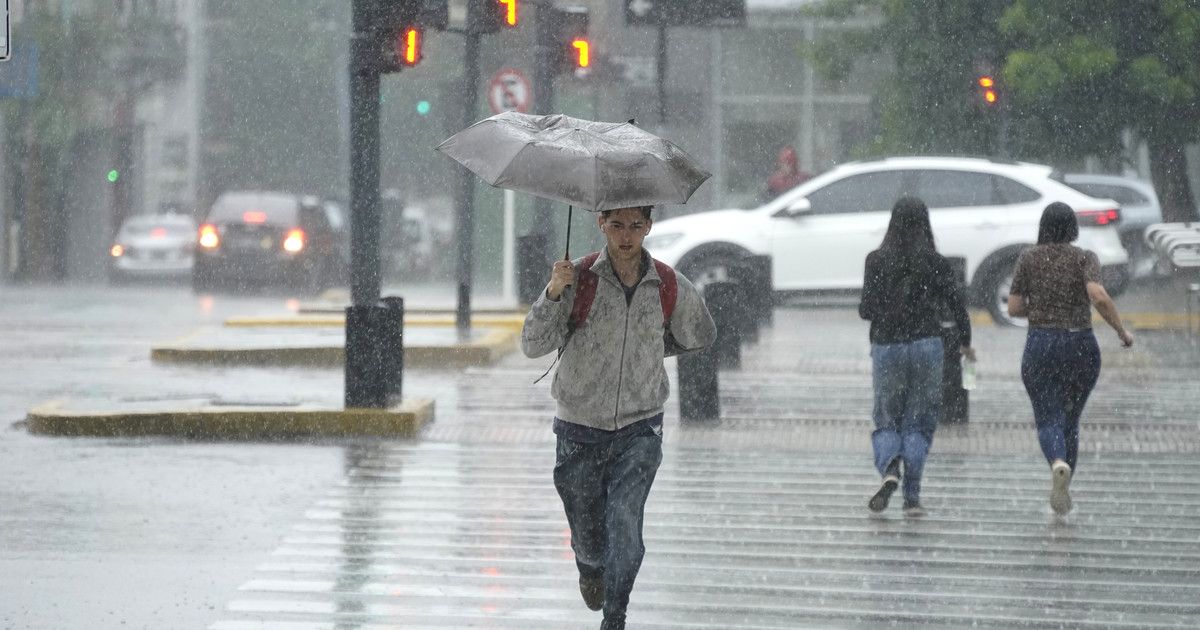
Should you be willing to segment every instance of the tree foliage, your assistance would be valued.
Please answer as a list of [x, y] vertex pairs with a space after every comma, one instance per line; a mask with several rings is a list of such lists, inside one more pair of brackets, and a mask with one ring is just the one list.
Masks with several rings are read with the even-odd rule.
[[[895, 80], [881, 84], [875, 96], [883, 129], [871, 153], [991, 154], [1059, 164], [1078, 164], [1085, 156], [1120, 157], [1124, 153], [1123, 134], [1130, 130], [1150, 147], [1152, 175], [1168, 219], [1186, 219], [1196, 214], [1188, 182], [1184, 146], [1200, 138], [1200, 2], [1189, 0], [1130, 2], [1122, 0], [828, 0], [812, 12], [819, 17], [839, 21], [851, 16], [877, 16], [876, 23], [858, 36], [819, 39], [807, 53], [826, 74], [844, 72], [862, 53], [885, 48], [896, 61]], [[984, 72], [997, 72], [1000, 80], [1000, 108], [981, 107], [974, 92], [974, 79]]]
[[1200, 140], [1200, 4], [1194, 0], [1163, 0], [1155, 2], [1131, 2], [1119, 0], [1014, 0], [997, 25], [1012, 44], [1002, 73], [1021, 123], [1021, 145], [1031, 153], [1056, 157], [1121, 154], [1121, 133], [1128, 129], [1149, 146], [1153, 179], [1168, 220], [1195, 219], [1196, 209], [1188, 181], [1184, 145]]

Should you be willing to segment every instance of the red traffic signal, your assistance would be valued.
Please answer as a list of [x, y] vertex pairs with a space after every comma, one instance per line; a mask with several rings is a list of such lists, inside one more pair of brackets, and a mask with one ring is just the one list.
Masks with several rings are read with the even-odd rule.
[[590, 42], [586, 39], [580, 38], [576, 38], [572, 41], [571, 45], [574, 52], [573, 56], [576, 68], [588, 68], [590, 65]]
[[998, 96], [996, 83], [993, 77], [989, 75], [982, 75], [978, 77], [976, 82], [979, 89], [979, 95], [985, 105], [995, 105], [998, 101]]
[[416, 65], [421, 61], [422, 57], [423, 31], [419, 28], [412, 26], [398, 30], [395, 42], [395, 57], [397, 64], [411, 67]]
[[501, 4], [501, 20], [504, 26], [511, 28], [518, 26], [518, 0], [493, 0]]

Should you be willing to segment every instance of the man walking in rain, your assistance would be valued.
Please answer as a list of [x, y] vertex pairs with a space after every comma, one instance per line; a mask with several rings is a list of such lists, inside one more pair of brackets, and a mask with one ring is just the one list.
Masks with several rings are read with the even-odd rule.
[[567, 515], [583, 600], [590, 609], [605, 611], [601, 630], [624, 630], [627, 604], [645, 552], [642, 536], [644, 507], [662, 457], [663, 408], [670, 389], [663, 357], [708, 346], [715, 339], [715, 326], [696, 288], [684, 277], [651, 257], [641, 244], [651, 228], [651, 206], [602, 211], [597, 222], [607, 241], [604, 250], [574, 261], [556, 261], [548, 286], [527, 314], [522, 335], [522, 350], [532, 359], [559, 350], [561, 362], [553, 378], [552, 393], [558, 405], [553, 427], [558, 439], [553, 479]]

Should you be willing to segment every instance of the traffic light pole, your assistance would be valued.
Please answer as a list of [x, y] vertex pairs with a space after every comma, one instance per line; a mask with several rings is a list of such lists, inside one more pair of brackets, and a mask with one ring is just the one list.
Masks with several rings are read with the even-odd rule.
[[[555, 36], [557, 26], [555, 8], [548, 2], [536, 4], [533, 88], [533, 112], [539, 115], [547, 115], [554, 112], [555, 104], [555, 94], [554, 83], [557, 62]], [[522, 273], [531, 273], [547, 276], [550, 258], [549, 247], [552, 235], [553, 215], [550, 201], [535, 195], [533, 202], [534, 228], [530, 231], [540, 237], [532, 239], [526, 246], [531, 247], [536, 244], [541, 251], [536, 253], [529, 259], [545, 262], [540, 269], [521, 269]], [[527, 299], [536, 296], [521, 296]]]
[[[456, 325], [460, 339], [465, 341], [471, 327], [471, 294], [473, 267], [474, 195], [474, 175], [466, 169], [459, 169], [459, 181], [455, 191], [457, 247], [457, 294]], [[461, 128], [465, 129], [475, 122], [478, 99], [478, 88], [480, 80], [480, 70], [479, 63], [481, 35], [476, 29], [468, 28], [465, 36], [464, 63], [464, 75], [462, 89], [463, 116]]]
[[380, 366], [385, 349], [374, 325], [381, 320], [380, 290], [379, 239], [380, 215], [379, 207], [380, 155], [379, 133], [380, 69], [377, 58], [375, 24], [377, 13], [376, 0], [354, 0], [352, 6], [352, 27], [349, 70], [350, 110], [351, 305], [347, 308], [345, 330], [345, 407], [350, 408], [382, 408], [387, 406], [386, 388]]
[[657, 68], [658, 114], [659, 125], [664, 126], [668, 123], [666, 85], [666, 79], [668, 67], [668, 29], [665, 23], [659, 23], [657, 28], [658, 32], [657, 45]]

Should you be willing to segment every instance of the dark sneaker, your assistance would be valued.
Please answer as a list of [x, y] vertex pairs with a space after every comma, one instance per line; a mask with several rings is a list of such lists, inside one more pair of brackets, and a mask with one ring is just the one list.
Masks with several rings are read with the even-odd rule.
[[1050, 503], [1054, 512], [1059, 515], [1064, 515], [1072, 510], [1072, 502], [1069, 492], [1069, 487], [1072, 475], [1071, 467], [1063, 461], [1057, 459], [1052, 466], [1052, 488], [1050, 496]]
[[899, 480], [897, 476], [888, 475], [884, 480], [880, 488], [871, 498], [868, 503], [869, 509], [873, 512], [881, 512], [887, 508], [891, 496], [897, 488], [899, 484]]
[[625, 630], [625, 615], [621, 614], [619, 615], [616, 614], [612, 615], [606, 615], [601, 625], [600, 630]]
[[591, 610], [596, 611], [601, 610], [603, 607], [605, 592], [603, 577], [603, 573], [592, 576], [588, 576], [581, 573], [579, 580], [579, 586], [581, 594], [586, 606]]
[[903, 508], [904, 515], [908, 517], [920, 517], [925, 516], [927, 512], [919, 502], [919, 501], [906, 499]]

